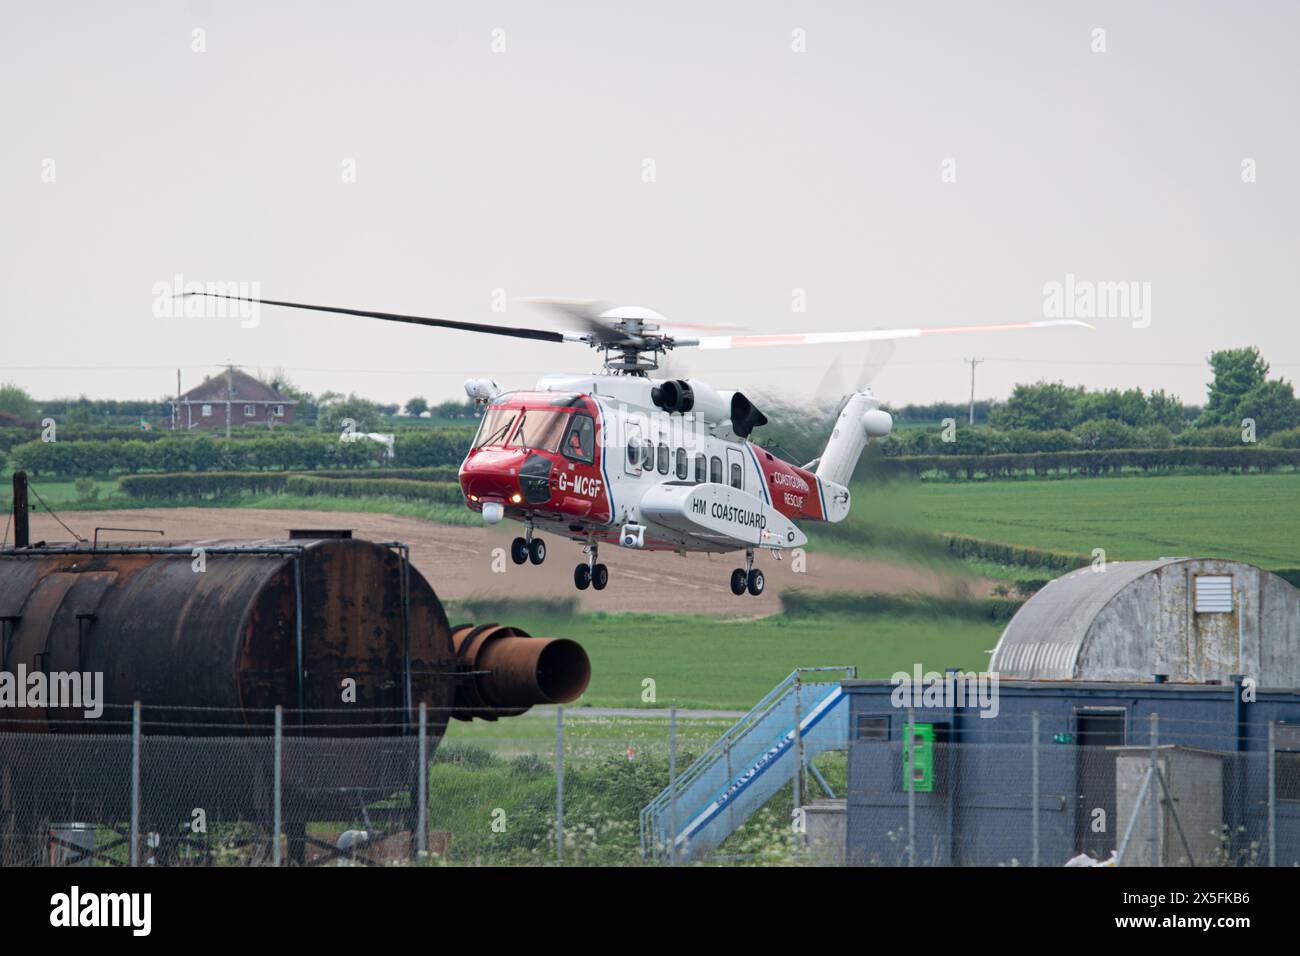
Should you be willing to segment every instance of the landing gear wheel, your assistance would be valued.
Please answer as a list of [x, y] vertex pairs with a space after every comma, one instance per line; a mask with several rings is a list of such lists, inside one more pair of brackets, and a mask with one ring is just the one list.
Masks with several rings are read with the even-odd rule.
[[732, 571], [731, 580], [731, 589], [734, 595], [741, 595], [745, 593], [747, 585], [747, 575], [744, 569], [738, 568]]
[[762, 595], [765, 585], [765, 578], [761, 570], [756, 568], [749, 571], [747, 578], [747, 588], [749, 593], [754, 596]]
[[592, 587], [597, 590], [603, 590], [607, 585], [609, 577], [608, 567], [601, 562], [593, 566], [590, 573]]
[[580, 590], [585, 590], [592, 584], [592, 571], [586, 563], [575, 566], [574, 579], [576, 587]]
[[535, 538], [527, 545], [528, 553], [528, 558], [533, 565], [540, 565], [544, 562], [546, 555], [546, 546], [543, 540], [539, 538]]
[[511, 557], [513, 562], [518, 565], [522, 565], [528, 560], [529, 554], [529, 546], [527, 540], [522, 537], [516, 537], [511, 544]]

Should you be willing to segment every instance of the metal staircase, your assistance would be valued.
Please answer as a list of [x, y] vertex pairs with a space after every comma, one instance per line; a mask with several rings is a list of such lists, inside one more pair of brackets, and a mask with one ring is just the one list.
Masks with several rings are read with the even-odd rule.
[[851, 678], [857, 675], [854, 667], [797, 668], [640, 812], [642, 859], [688, 861], [717, 847], [795, 775], [795, 768], [823, 751], [847, 749], [849, 707], [839, 682], [809, 682], [804, 675], [839, 673]]

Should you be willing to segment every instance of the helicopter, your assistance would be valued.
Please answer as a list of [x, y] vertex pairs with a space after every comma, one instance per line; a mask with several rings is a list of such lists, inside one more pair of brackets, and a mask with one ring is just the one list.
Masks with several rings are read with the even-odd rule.
[[509, 548], [513, 563], [541, 565], [547, 558], [546, 533], [582, 544], [586, 557], [574, 569], [575, 588], [603, 590], [609, 582], [609, 568], [598, 559], [602, 545], [649, 551], [744, 553], [744, 565], [730, 572], [732, 594], [762, 595], [766, 578], [753, 559], [760, 549], [781, 560], [783, 552], [808, 542], [797, 522], [845, 520], [851, 509], [850, 477], [868, 443], [891, 434], [893, 420], [867, 385], [860, 384], [842, 400], [829, 440], [819, 456], [801, 466], [782, 459], [749, 437], [769, 420], [741, 391], [717, 389], [696, 378], [656, 378], [661, 359], [678, 347], [710, 350], [889, 341], [934, 336], [1091, 325], [1075, 319], [1051, 319], [990, 325], [769, 334], [688, 334], [702, 327], [675, 325], [644, 306], [605, 308], [592, 303], [561, 300], [529, 300], [560, 313], [565, 329], [517, 327], [201, 292], [188, 294], [554, 343], [581, 343], [603, 352], [602, 371], [592, 375], [550, 374], [526, 390], [505, 390], [490, 378], [467, 379], [464, 391], [483, 411], [478, 431], [457, 473], [466, 505], [491, 526], [508, 518], [524, 526]]

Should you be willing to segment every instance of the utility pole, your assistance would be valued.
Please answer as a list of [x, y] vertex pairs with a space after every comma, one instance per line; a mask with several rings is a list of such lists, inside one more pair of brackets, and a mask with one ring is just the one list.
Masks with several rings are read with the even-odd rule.
[[232, 378], [233, 366], [228, 366], [226, 374], [227, 389], [225, 437], [228, 442], [231, 437], [231, 421], [232, 413], [233, 383]]
[[971, 365], [971, 390], [970, 395], [969, 418], [968, 424], [973, 426], [975, 421], [975, 367], [985, 361], [984, 359], [969, 358], [964, 361]]

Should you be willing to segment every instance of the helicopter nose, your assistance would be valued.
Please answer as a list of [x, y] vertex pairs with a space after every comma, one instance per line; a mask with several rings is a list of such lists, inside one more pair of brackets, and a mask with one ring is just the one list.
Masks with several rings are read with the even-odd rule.
[[508, 505], [540, 504], [549, 500], [552, 463], [542, 455], [521, 450], [482, 452], [472, 457], [463, 467], [460, 476], [462, 490], [472, 503], [499, 501]]

